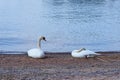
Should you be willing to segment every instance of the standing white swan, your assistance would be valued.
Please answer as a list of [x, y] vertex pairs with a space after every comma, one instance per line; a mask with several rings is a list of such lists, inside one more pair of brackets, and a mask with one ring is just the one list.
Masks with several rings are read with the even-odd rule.
[[84, 48], [77, 50], [73, 50], [71, 54], [73, 58], [74, 57], [79, 58], [83, 58], [94, 57], [98, 55], [102, 55], [97, 53], [96, 53], [92, 51], [88, 50]]
[[36, 58], [44, 58], [45, 57], [45, 53], [44, 52], [41, 48], [41, 40], [47, 41], [46, 40], [44, 36], [41, 36], [38, 41], [38, 45], [37, 43], [38, 47], [39, 48], [34, 48], [27, 51], [29, 57]]

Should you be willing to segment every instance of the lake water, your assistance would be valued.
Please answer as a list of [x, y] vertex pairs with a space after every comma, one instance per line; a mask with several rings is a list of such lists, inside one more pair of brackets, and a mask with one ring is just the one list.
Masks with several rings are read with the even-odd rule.
[[78, 49], [84, 47], [91, 50], [96, 51], [120, 51], [120, 0], [0, 0], [0, 51], [27, 51], [28, 49], [36, 47], [36, 44], [38, 40], [39, 36], [43, 35], [45, 36], [47, 41], [42, 41], [42, 49], [46, 51], [50, 51], [57, 52], [55, 51], [62, 52], [71, 51], [75, 49]]

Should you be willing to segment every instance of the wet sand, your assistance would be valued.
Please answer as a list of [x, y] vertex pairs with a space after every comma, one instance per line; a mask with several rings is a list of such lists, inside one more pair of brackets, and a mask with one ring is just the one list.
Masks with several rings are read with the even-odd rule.
[[102, 61], [98, 59], [90, 58], [88, 59], [72, 58], [70, 54], [68, 53], [62, 53], [58, 54], [54, 53], [47, 53], [45, 59], [34, 59], [27, 56], [27, 54], [6, 54], [0, 54], [0, 80], [120, 80], [120, 53], [118, 52], [102, 52], [103, 56], [99, 56], [99, 58], [101, 58], [105, 60], [105, 62]]

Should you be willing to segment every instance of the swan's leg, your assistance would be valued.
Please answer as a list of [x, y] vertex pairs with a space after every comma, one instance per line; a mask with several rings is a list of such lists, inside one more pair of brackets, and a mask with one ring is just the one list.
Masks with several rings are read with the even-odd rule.
[[89, 56], [85, 55], [85, 58], [88, 59], [88, 57]]

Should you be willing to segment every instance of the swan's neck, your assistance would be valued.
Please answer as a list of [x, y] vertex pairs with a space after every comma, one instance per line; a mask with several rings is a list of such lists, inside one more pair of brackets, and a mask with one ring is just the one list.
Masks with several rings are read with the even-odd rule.
[[37, 46], [38, 44], [38, 48], [42, 49], [41, 48], [41, 39], [39, 39], [38, 42]]
[[79, 50], [77, 51], [79, 52], [84, 51], [81, 49]]
[[77, 51], [80, 52], [86, 49], [84, 48], [80, 49]]

